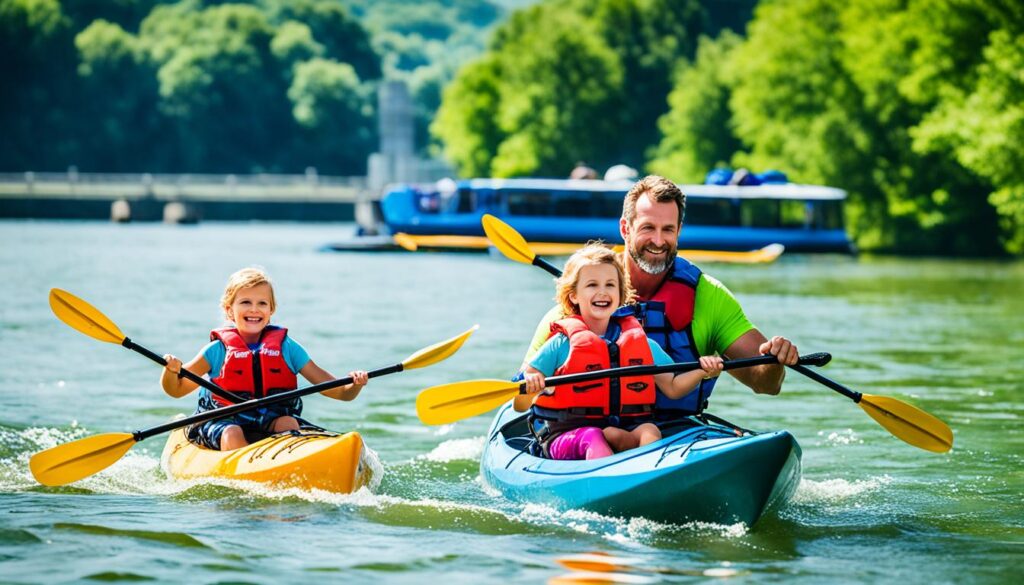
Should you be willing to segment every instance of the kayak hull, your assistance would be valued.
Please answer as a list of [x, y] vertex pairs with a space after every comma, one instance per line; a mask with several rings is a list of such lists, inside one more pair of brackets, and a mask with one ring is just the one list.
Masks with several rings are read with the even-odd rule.
[[315, 489], [338, 493], [350, 493], [369, 483], [372, 475], [372, 466], [368, 464], [365, 444], [357, 432], [341, 434], [322, 431], [299, 431], [292, 433], [281, 433], [232, 451], [215, 451], [198, 446], [188, 441], [183, 429], [176, 429], [170, 436], [163, 451], [162, 464], [168, 475], [179, 479], [216, 478], [250, 481], [264, 483], [277, 487], [291, 487], [311, 490]]
[[710, 522], [721, 524], [743, 523], [752, 527], [766, 512], [783, 506], [796, 490], [801, 474], [801, 450], [795, 439], [785, 430], [739, 436], [734, 429], [702, 423], [691, 418], [665, 427], [665, 438], [652, 444], [605, 458], [587, 461], [558, 461], [536, 457], [522, 450], [527, 442], [525, 419], [506, 404], [499, 412], [490, 430], [481, 463], [481, 473], [485, 482], [513, 501], [546, 504], [561, 510], [582, 509], [617, 517], [642, 517], [665, 523]]

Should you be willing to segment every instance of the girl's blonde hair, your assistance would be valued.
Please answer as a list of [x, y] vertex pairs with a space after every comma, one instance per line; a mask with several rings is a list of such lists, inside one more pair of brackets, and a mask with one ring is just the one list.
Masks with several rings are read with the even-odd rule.
[[230, 308], [240, 290], [253, 287], [262, 284], [267, 284], [270, 288], [270, 309], [273, 313], [276, 309], [276, 303], [274, 292], [273, 285], [269, 277], [261, 267], [254, 266], [241, 269], [234, 273], [230, 276], [221, 299], [221, 306], [227, 316], [230, 318]]
[[578, 284], [581, 270], [584, 266], [591, 266], [605, 264], [614, 266], [619, 277], [619, 294], [621, 306], [634, 302], [635, 292], [631, 286], [628, 275], [618, 255], [599, 241], [592, 241], [572, 255], [566, 262], [562, 276], [556, 279], [556, 291], [555, 300], [561, 308], [563, 316], [569, 316], [579, 314], [579, 307], [570, 301], [570, 294], [574, 292]]

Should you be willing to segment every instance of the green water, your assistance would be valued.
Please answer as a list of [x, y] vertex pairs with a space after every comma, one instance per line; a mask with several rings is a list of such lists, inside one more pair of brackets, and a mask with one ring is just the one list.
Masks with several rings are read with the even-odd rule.
[[[483, 255], [322, 253], [316, 248], [351, 233], [351, 225], [205, 224], [196, 227], [0, 221], [0, 582], [125, 582], [266, 583], [300, 579], [371, 583], [544, 582], [567, 573], [555, 560], [571, 553], [605, 552], [666, 570], [646, 575], [667, 583], [726, 576], [740, 582], [1012, 582], [1024, 556], [1024, 394], [1024, 263], [789, 256], [770, 266], [707, 266], [737, 294], [751, 319], [767, 334], [786, 334], [805, 352], [830, 351], [835, 359], [823, 372], [855, 389], [911, 402], [951, 424], [957, 446], [942, 456], [917, 450], [892, 437], [847, 399], [791, 372], [781, 397], [756, 396], [727, 377], [716, 392], [713, 412], [754, 429], [788, 428], [804, 447], [804, 479], [791, 505], [754, 526], [670, 525], [509, 503], [481, 485], [477, 466], [488, 416], [438, 428], [421, 426], [414, 413], [416, 391], [437, 383], [510, 375], [553, 292], [550, 277], [538, 269]], [[92, 302], [136, 342], [156, 352], [192, 356], [218, 321], [217, 301], [228, 273], [255, 262], [274, 276], [280, 308], [275, 321], [288, 326], [320, 365], [337, 374], [399, 362], [413, 351], [479, 323], [481, 328], [460, 353], [442, 364], [374, 380], [353, 404], [307, 397], [305, 415], [331, 429], [360, 431], [383, 464], [383, 481], [373, 490], [342, 496], [237, 484], [172, 481], [159, 468], [162, 436], [140, 443], [110, 469], [66, 488], [43, 488], [34, 482], [26, 466], [31, 453], [88, 434], [146, 428], [193, 408], [194, 399], [171, 400], [158, 388], [159, 367], [133, 352], [83, 336], [57, 320], [47, 307], [47, 289], [60, 286]]]

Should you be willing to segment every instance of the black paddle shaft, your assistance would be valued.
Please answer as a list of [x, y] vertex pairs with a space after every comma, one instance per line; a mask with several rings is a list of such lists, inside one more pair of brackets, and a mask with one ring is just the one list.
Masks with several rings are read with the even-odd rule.
[[543, 269], [557, 278], [562, 275], [562, 271], [557, 268], [539, 256], [535, 256], [532, 262], [532, 264], [539, 267]]
[[862, 393], [850, 389], [818, 373], [803, 366], [802, 363], [789, 367], [806, 376], [852, 399], [855, 403], [859, 403], [862, 398]]
[[[180, 371], [182, 376], [199, 385], [205, 388], [215, 395], [237, 404], [246, 402], [245, 398], [228, 391], [182, 367]], [[166, 360], [146, 348], [135, 343], [130, 338], [125, 337], [121, 344], [125, 347], [138, 353], [164, 366], [168, 365]]]
[[[577, 383], [606, 378], [651, 375], [674, 372], [679, 373], [700, 369], [700, 361], [669, 364], [658, 366], [651, 365], [633, 366], [582, 373], [554, 376], [545, 379], [545, 387], [564, 384]], [[755, 357], [732, 360], [724, 363], [724, 370], [729, 370], [761, 365], [777, 364], [778, 360], [776, 356], [768, 354]], [[817, 353], [800, 356], [798, 365], [790, 366], [807, 375], [816, 373], [806, 369], [803, 365], [823, 366], [831, 360], [831, 354], [824, 352]], [[526, 394], [525, 383], [519, 386], [520, 394]]]
[[[245, 411], [266, 406], [320, 392], [351, 383], [354, 379], [350, 376], [328, 381], [319, 384], [229, 406], [199, 413], [147, 429], [132, 433], [136, 441], [141, 441], [147, 438], [172, 430], [183, 427], [226, 417]], [[400, 363], [368, 372], [368, 377], [372, 378], [388, 374], [404, 371], [404, 365]]]

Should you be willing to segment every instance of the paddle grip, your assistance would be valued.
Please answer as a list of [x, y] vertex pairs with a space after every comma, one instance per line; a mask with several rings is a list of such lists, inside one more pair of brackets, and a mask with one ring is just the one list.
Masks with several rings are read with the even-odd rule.
[[[237, 404], [245, 402], [245, 398], [224, 389], [184, 368], [180, 370], [182, 376], [199, 385], [205, 388], [215, 395]], [[125, 337], [121, 344], [125, 347], [138, 353], [154, 361], [163, 366], [167, 365], [166, 360], [146, 348], [134, 343], [130, 338]]]

